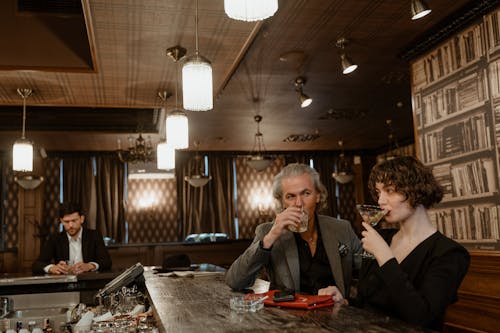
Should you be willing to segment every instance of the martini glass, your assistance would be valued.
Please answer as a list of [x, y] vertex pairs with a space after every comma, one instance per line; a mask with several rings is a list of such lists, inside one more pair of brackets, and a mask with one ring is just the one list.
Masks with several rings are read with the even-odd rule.
[[[364, 222], [369, 223], [374, 228], [384, 216], [388, 213], [388, 209], [383, 209], [378, 206], [372, 205], [361, 204], [357, 204], [356, 207], [362, 218]], [[361, 255], [362, 258], [374, 259], [374, 256], [365, 250]]]

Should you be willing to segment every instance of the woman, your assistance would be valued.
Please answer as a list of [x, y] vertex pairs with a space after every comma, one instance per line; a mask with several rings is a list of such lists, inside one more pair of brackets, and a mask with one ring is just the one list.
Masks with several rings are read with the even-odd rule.
[[442, 190], [429, 170], [419, 161], [412, 157], [399, 157], [379, 164], [372, 169], [369, 179], [369, 189], [374, 199], [378, 199], [379, 206], [388, 211], [385, 220], [390, 224], [399, 224], [399, 229], [388, 229], [377, 231], [367, 223], [361, 223], [365, 229], [362, 233], [363, 248], [374, 255], [375, 260], [365, 260], [360, 275], [358, 287], [358, 300], [360, 305], [382, 311], [411, 323], [430, 328], [439, 329], [447, 306], [456, 301], [458, 288], [466, 273], [469, 265], [469, 254], [461, 245], [441, 234], [431, 222], [426, 210], [442, 200]]

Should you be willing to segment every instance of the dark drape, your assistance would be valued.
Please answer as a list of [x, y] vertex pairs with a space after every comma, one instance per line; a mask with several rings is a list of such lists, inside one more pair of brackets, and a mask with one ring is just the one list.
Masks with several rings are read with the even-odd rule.
[[231, 237], [235, 237], [234, 224], [234, 184], [233, 175], [232, 156], [223, 154], [215, 154], [209, 155], [209, 174], [212, 178], [206, 186], [196, 188], [188, 184], [183, 177], [190, 175], [197, 169], [194, 165], [195, 161], [192, 153], [186, 152], [178, 152], [176, 155], [176, 172], [179, 209], [180, 239], [184, 239], [187, 235], [195, 233], [222, 232], [227, 233]]
[[327, 207], [321, 212], [326, 215], [333, 216], [337, 216], [338, 211], [337, 202], [337, 184], [331, 175], [334, 170], [335, 157], [333, 153], [331, 154], [323, 154], [319, 155], [317, 154], [313, 156], [314, 166], [320, 175], [320, 179], [325, 186], [327, 190], [328, 195], [327, 202]]
[[124, 196], [124, 164], [120, 162], [116, 155], [111, 155], [107, 156], [96, 156], [96, 228], [101, 231], [104, 236], [110, 237], [118, 242], [122, 242], [125, 234], [125, 225]]
[[212, 177], [212, 181], [208, 185], [207, 195], [210, 200], [208, 202], [209, 213], [206, 222], [209, 224], [211, 232], [220, 232], [225, 233], [232, 238], [236, 238], [234, 223], [235, 214], [234, 205], [234, 188], [233, 157], [229, 155], [223, 155], [209, 154], [209, 173]]
[[93, 164], [92, 157], [65, 157], [63, 160], [63, 202], [75, 202], [80, 204], [86, 216], [87, 227], [91, 228], [95, 228], [95, 181], [93, 171]]

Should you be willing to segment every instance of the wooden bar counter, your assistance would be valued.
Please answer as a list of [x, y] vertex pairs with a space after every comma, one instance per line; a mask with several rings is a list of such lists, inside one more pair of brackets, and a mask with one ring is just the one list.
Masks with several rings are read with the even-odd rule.
[[352, 306], [345, 306], [337, 305], [333, 307], [313, 310], [296, 310], [266, 307], [255, 313], [239, 313], [230, 309], [229, 301], [232, 296], [243, 295], [239, 292], [234, 292], [225, 284], [223, 272], [216, 273], [204, 276], [186, 277], [168, 277], [156, 274], [147, 269], [144, 274], [147, 289], [160, 332], [300, 332], [429, 332], [423, 329], [415, 327], [398, 320], [368, 312]]

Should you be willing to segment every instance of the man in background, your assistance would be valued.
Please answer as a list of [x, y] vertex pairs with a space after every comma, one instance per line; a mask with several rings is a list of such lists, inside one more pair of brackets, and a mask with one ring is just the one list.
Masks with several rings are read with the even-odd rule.
[[51, 235], [42, 248], [39, 256], [32, 266], [32, 270], [33, 274], [80, 274], [86, 272], [110, 269], [112, 263], [111, 258], [105, 246], [102, 235], [99, 231], [86, 228], [83, 225], [85, 218], [79, 205], [72, 203], [65, 203], [60, 205], [59, 212], [59, 219], [63, 226], [64, 230], [56, 234]]

